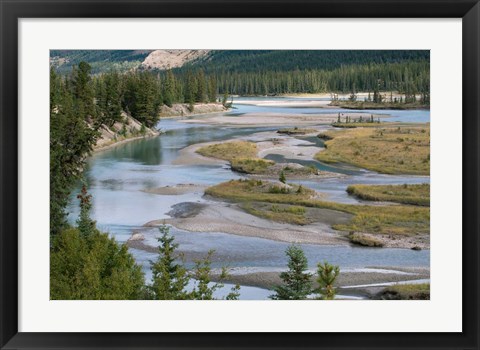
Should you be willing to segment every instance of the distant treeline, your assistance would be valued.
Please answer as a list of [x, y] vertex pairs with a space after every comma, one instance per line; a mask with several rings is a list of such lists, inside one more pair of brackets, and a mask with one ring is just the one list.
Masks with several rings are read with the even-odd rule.
[[336, 50], [319, 51], [315, 50], [277, 50], [273, 51], [229, 50], [227, 51], [214, 51], [205, 59], [195, 61], [173, 71], [178, 76], [189, 70], [204, 70], [206, 75], [215, 77], [220, 95], [224, 93], [243, 95], [267, 95], [291, 93], [305, 93], [336, 92], [347, 93], [361, 91], [398, 91], [409, 94], [429, 92], [430, 78], [429, 51], [411, 50]]

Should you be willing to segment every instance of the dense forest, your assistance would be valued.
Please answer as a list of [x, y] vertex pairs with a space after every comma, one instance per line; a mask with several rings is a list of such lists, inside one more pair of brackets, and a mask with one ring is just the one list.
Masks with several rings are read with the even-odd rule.
[[59, 74], [69, 74], [73, 67], [74, 66], [78, 66], [80, 62], [88, 62], [91, 67], [92, 74], [104, 73], [113, 69], [120, 72], [124, 72], [139, 67], [143, 60], [154, 50], [50, 50], [50, 62]]
[[[270, 95], [292, 93], [318, 93], [325, 92], [348, 93], [360, 91], [397, 91], [409, 95], [429, 92], [430, 77], [429, 51], [418, 50], [289, 50], [224, 50], [212, 51], [206, 56], [186, 64], [182, 67], [173, 69], [173, 76], [180, 83], [176, 88], [176, 100], [186, 102], [190, 100], [186, 82], [193, 76], [204, 75], [207, 82], [207, 89], [216, 84], [216, 94], [255, 95]], [[51, 51], [52, 65], [59, 74], [68, 74], [73, 65], [77, 64], [82, 60], [89, 62], [92, 68], [92, 73], [105, 73], [115, 70], [122, 73], [127, 66], [130, 73], [134, 67], [146, 71], [140, 64], [150, 51], [144, 50], [135, 51], [131, 50], [95, 51], [77, 50], [79, 51]], [[152, 70], [152, 74], [165, 81], [170, 73], [166, 71], [158, 71]], [[68, 62], [60, 65], [59, 62]]]

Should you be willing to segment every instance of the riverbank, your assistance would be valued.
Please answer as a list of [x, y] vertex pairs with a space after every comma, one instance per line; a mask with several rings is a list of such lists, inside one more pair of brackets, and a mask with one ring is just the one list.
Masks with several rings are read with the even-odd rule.
[[146, 127], [136, 119], [128, 115], [124, 112], [121, 113], [122, 122], [116, 122], [113, 126], [109, 127], [105, 125], [102, 125], [99, 130], [100, 132], [100, 136], [93, 148], [94, 153], [106, 150], [118, 145], [135, 140], [150, 137], [158, 136], [161, 131]]
[[395, 110], [416, 110], [421, 109], [430, 110], [430, 104], [424, 104], [417, 102], [410, 103], [390, 102], [375, 103], [371, 101], [349, 101], [339, 100], [337, 101], [332, 101], [329, 106], [337, 107], [346, 109], [363, 110], [380, 110], [384, 109]]
[[[206, 203], [197, 203], [195, 211], [191, 208], [194, 203], [185, 203], [184, 208], [177, 207], [175, 212], [171, 212], [171, 219], [153, 220], [143, 225], [147, 228], [160, 226], [164, 224], [170, 224], [179, 229], [192, 232], [220, 232], [242, 236], [255, 237], [290, 243], [307, 243], [329, 245], [350, 245], [345, 234], [331, 229], [331, 224], [348, 222], [351, 214], [328, 210], [323, 210], [322, 214], [325, 222], [317, 222], [302, 226], [286, 223], [275, 222], [252, 215], [246, 212], [236, 204], [217, 201], [210, 201]], [[143, 242], [143, 249], [149, 249], [142, 240], [137, 239], [129, 242], [129, 246], [141, 249], [138, 244]]]
[[[338, 294], [353, 295], [362, 295], [367, 298], [375, 298], [382, 290], [391, 285], [406, 283], [424, 282], [430, 278], [430, 272], [429, 268], [418, 268], [379, 267], [371, 268], [352, 269], [348, 269], [341, 270], [338, 278], [335, 283]], [[281, 285], [282, 281], [279, 275], [282, 270], [274, 271], [264, 271], [246, 272], [245, 269], [231, 269], [225, 282], [229, 283], [262, 288], [271, 290], [276, 286]], [[313, 286], [316, 287], [316, 282]], [[312, 270], [311, 273], [316, 272]]]
[[[338, 113], [314, 114], [294, 114], [272, 113], [267, 112], [265, 113], [253, 113], [222, 115], [217, 115], [207, 116], [200, 118], [181, 120], [182, 123], [217, 125], [236, 127], [246, 127], [250, 126], [255, 127], [269, 127], [273, 126], [292, 127], [299, 127], [321, 125], [329, 125], [338, 120]], [[349, 113], [349, 117], [356, 118], [365, 117], [364, 113], [355, 113]], [[388, 116], [384, 114], [374, 114], [375, 119], [380, 118], [387, 118]]]
[[159, 116], [161, 119], [167, 118], [186, 117], [198, 115], [207, 114], [222, 113], [228, 111], [229, 109], [225, 107], [220, 103], [197, 103], [193, 105], [193, 109], [190, 108], [189, 104], [173, 104], [171, 108], [163, 104], [160, 108]]

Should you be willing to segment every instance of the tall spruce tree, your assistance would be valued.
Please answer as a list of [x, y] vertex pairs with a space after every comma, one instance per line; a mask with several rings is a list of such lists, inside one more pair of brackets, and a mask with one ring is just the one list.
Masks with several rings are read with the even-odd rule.
[[303, 251], [299, 246], [292, 245], [285, 251], [288, 258], [288, 271], [280, 273], [283, 284], [274, 288], [275, 294], [270, 296], [271, 299], [278, 300], [297, 300], [306, 299], [308, 295], [312, 293], [312, 283], [311, 279], [312, 275], [306, 271], [308, 267], [308, 261]]
[[185, 288], [190, 280], [187, 271], [183, 265], [175, 262], [183, 258], [174, 251], [178, 248], [178, 244], [174, 243], [174, 237], [170, 235], [168, 226], [164, 225], [159, 228], [161, 235], [158, 239], [159, 245], [158, 249], [159, 255], [156, 261], [150, 262], [152, 273], [152, 284], [150, 288], [154, 299], [159, 300], [178, 300], [191, 299]]

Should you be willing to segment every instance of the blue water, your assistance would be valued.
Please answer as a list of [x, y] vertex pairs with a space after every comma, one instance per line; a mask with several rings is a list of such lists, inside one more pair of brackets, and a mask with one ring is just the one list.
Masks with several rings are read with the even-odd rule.
[[[382, 120], [386, 122], [402, 122], [423, 123], [430, 122], [430, 110], [372, 110], [362, 110], [335, 108], [298, 107], [262, 106], [258, 106], [251, 104], [235, 104], [235, 98], [234, 100], [234, 108], [229, 114], [233, 116], [249, 113], [272, 113], [295, 114], [336, 114], [341, 113], [346, 116], [350, 113], [360, 113], [368, 117], [372, 114], [380, 114], [390, 116]], [[267, 99], [267, 100], [292, 101], [299, 101], [306, 100], [301, 98], [281, 97], [270, 97], [266, 98], [256, 97], [247, 98], [243, 97], [236, 99], [240, 101], [251, 101], [253, 103]], [[327, 98], [308, 98], [308, 100], [323, 101], [330, 100]]]
[[[166, 214], [174, 204], [184, 202], [206, 202], [202, 192], [174, 196], [145, 193], [146, 189], [190, 183], [208, 186], [244, 176], [231, 171], [226, 165], [173, 165], [181, 150], [191, 144], [223, 140], [278, 128], [248, 128], [218, 127], [199, 124], [181, 123], [177, 118], [160, 121], [159, 126], [165, 133], [159, 137], [132, 141], [94, 155], [89, 159], [85, 174], [93, 200], [92, 216], [100, 228], [108, 232], [120, 242], [125, 242], [135, 230], [139, 230], [146, 235], [148, 242], [155, 244], [156, 229], [146, 229], [141, 226], [150, 221], [170, 217]], [[180, 250], [188, 256], [201, 257], [213, 248], [216, 252], [213, 262], [214, 267], [227, 266], [238, 268], [255, 268], [266, 270], [285, 268], [286, 260], [284, 252], [289, 244], [253, 237], [245, 237], [222, 233], [188, 232], [172, 228]], [[302, 245], [313, 269], [315, 262], [326, 260], [343, 268], [360, 268], [368, 266], [429, 266], [430, 251], [414, 251], [407, 249], [384, 249], [345, 246]], [[342, 178], [296, 181], [326, 194], [329, 200], [347, 203], [358, 203], [357, 199], [348, 195], [345, 190], [348, 185], [354, 183], [379, 183], [396, 184], [429, 182], [429, 177], [383, 175], [346, 165], [329, 165], [314, 161], [299, 161], [271, 155], [267, 157], [279, 162], [297, 162], [307, 165], [312, 164], [320, 169], [348, 175]], [[292, 113], [311, 113], [316, 108], [278, 108], [238, 105], [239, 109], [225, 114], [253, 111]], [[392, 111], [393, 118], [422, 120], [429, 117], [429, 111]], [[148, 274], [149, 270], [148, 262], [155, 254], [133, 249], [132, 253]], [[70, 212], [69, 220], [73, 223], [78, 215], [76, 193], [72, 193], [71, 203], [68, 208]], [[264, 298], [268, 291], [251, 289], [248, 298]], [[323, 143], [319, 138], [304, 138], [321, 147]], [[331, 110], [317, 109], [323, 113], [331, 113]]]

